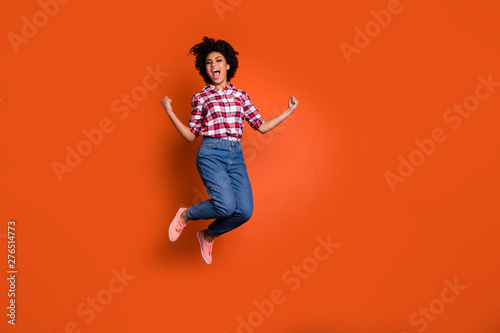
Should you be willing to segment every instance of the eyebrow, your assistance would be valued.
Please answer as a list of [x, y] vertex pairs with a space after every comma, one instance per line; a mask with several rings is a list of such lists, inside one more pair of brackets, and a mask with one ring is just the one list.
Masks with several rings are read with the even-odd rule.
[[[219, 58], [223, 58], [220, 56], [216, 56], [215, 59]], [[207, 61], [211, 61], [211, 59], [206, 59]]]

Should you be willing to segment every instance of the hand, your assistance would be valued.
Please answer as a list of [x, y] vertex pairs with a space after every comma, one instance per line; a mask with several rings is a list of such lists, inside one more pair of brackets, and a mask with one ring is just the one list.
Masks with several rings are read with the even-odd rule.
[[294, 112], [297, 107], [299, 103], [299, 101], [293, 96], [292, 95], [289, 99], [288, 103], [288, 107], [292, 113], [293, 112]]
[[165, 98], [161, 100], [161, 102], [167, 113], [168, 113], [172, 112], [172, 108], [171, 105], [172, 99], [168, 98], [166, 95]]

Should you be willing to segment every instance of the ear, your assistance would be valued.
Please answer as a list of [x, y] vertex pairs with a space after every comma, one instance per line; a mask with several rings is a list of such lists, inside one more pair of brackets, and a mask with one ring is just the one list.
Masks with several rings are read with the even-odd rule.
[[230, 65], [228, 63], [226, 66], [226, 70], [229, 70], [230, 69]]

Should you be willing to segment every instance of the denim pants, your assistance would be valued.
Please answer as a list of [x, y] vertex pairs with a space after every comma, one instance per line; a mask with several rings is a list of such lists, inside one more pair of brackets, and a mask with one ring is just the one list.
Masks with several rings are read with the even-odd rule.
[[208, 233], [215, 237], [219, 236], [238, 227], [250, 219], [253, 211], [253, 199], [252, 190], [242, 152], [241, 142], [219, 138], [203, 137], [196, 158], [197, 168], [210, 199], [197, 204], [189, 208], [187, 212], [188, 218], [192, 220], [205, 219], [216, 219], [208, 226]]

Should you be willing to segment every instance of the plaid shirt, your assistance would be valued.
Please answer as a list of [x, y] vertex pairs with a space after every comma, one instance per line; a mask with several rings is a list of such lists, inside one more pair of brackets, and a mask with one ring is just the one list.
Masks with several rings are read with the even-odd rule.
[[229, 84], [221, 91], [213, 85], [208, 85], [204, 87], [200, 93], [193, 95], [191, 106], [192, 106], [189, 128], [193, 134], [198, 135], [218, 138], [223, 137], [235, 141], [241, 141], [244, 124], [244, 119], [246, 119], [251, 127], [256, 130], [260, 127], [263, 121], [258, 111], [254, 106], [246, 92], [235, 88], [233, 84]]

